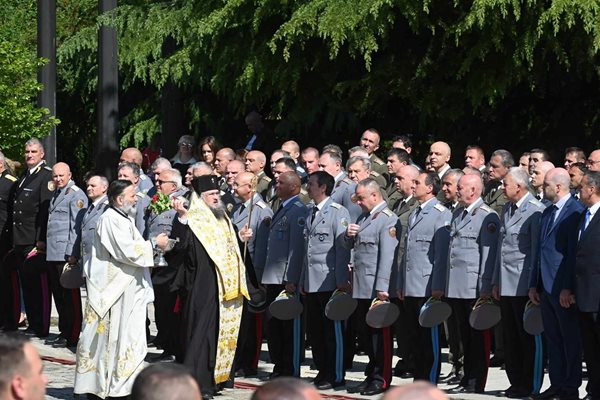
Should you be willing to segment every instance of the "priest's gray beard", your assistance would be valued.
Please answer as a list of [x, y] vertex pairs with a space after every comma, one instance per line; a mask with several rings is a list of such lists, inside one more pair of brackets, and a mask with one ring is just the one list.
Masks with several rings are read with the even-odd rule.
[[120, 208], [121, 212], [122, 211], [130, 217], [135, 218], [136, 214], [136, 203], [134, 202], [129, 202], [125, 200], [123, 205]]
[[226, 218], [227, 212], [225, 204], [220, 200], [219, 199], [219, 203], [215, 205], [210, 204], [212, 205], [207, 204], [216, 218], [220, 220], [222, 220]]

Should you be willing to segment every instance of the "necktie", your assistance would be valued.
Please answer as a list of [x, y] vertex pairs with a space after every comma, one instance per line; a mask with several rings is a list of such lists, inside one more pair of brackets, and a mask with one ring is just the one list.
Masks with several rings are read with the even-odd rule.
[[591, 217], [591, 213], [589, 208], [588, 208], [585, 214], [584, 222], [581, 227], [579, 237], [581, 238], [583, 235], [589, 224]]
[[87, 213], [90, 214], [93, 210], [95, 208], [93, 202], [89, 207]]
[[554, 223], [555, 217], [557, 211], [557, 207], [554, 205], [551, 206], [551, 211], [550, 213], [548, 227], [547, 232], [549, 232], [552, 228]]
[[465, 208], [462, 213], [461, 217], [461, 221], [464, 220], [468, 213], [468, 210]]
[[511, 219], [514, 215], [517, 209], [517, 205], [516, 204], [513, 204], [511, 205], [510, 214]]
[[410, 226], [414, 225], [415, 221], [417, 220], [418, 216], [422, 210], [421, 206], [418, 206], [415, 211], [411, 216]]
[[314, 223], [316, 216], [318, 212], [319, 211], [317, 206], [316, 206], [314, 207], [313, 208], [311, 218], [311, 224]]

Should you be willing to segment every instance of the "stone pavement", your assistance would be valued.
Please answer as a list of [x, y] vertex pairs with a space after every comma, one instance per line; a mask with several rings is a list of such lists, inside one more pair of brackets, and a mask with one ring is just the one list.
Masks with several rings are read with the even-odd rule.
[[[44, 359], [44, 368], [49, 380], [46, 399], [74, 399], [79, 398], [73, 394], [73, 384], [75, 369], [74, 363], [75, 359], [74, 349], [56, 349], [43, 344], [43, 340], [35, 338], [33, 342]], [[272, 365], [266, 362], [268, 355], [266, 344], [263, 344], [261, 360], [259, 366], [259, 377], [252, 379], [236, 379], [236, 387], [232, 389], [225, 389], [221, 395], [214, 397], [218, 400], [241, 399], [247, 399], [251, 397], [253, 388], [262, 384], [272, 369]], [[504, 371], [498, 368], [490, 368], [485, 394], [449, 394], [452, 399], [491, 399], [502, 397], [501, 391], [508, 387], [508, 382]], [[359, 384], [364, 378], [363, 372], [368, 360], [366, 356], [357, 356], [355, 360], [353, 369], [347, 372], [346, 379], [349, 385]], [[317, 375], [315, 371], [310, 370], [311, 354], [308, 350], [300, 375], [307, 380]], [[324, 398], [362, 398], [359, 396], [348, 395], [345, 390], [331, 390], [321, 392]], [[53, 310], [53, 325], [51, 329], [51, 336], [58, 334], [56, 323], [57, 318], [56, 310]], [[402, 385], [412, 382], [410, 380], [394, 377], [392, 385]], [[156, 333], [153, 318], [153, 308], [151, 304], [149, 311], [152, 323], [151, 328], [152, 333]], [[449, 364], [445, 362], [442, 365], [442, 376], [446, 375], [450, 370]], [[544, 379], [543, 390], [549, 386], [547, 373]], [[585, 396], [584, 388], [586, 381], [580, 389], [581, 397]], [[150, 353], [155, 354], [160, 353], [154, 348], [149, 348]], [[441, 384], [439, 388], [446, 390], [452, 387]], [[447, 358], [447, 351], [444, 351], [443, 360]], [[393, 366], [398, 358], [394, 357]]]

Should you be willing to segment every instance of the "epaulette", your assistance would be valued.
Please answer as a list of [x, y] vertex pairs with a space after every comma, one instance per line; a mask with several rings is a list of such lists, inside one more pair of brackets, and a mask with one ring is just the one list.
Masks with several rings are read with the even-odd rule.
[[80, 188], [75, 185], [73, 185], [69, 188], [76, 192], [80, 190]]
[[342, 181], [348, 184], [352, 184], [354, 181], [353, 182], [350, 178], [346, 177], [342, 180]]
[[385, 163], [378, 157], [376, 156], [375, 155], [371, 161], [379, 165], [384, 165]]
[[441, 212], [445, 211], [446, 209], [447, 208], [442, 205], [443, 204], [438, 203], [433, 207], [436, 209]]
[[390, 210], [390, 209], [386, 207], [386, 208], [382, 210], [382, 213], [388, 216], [389, 217], [396, 215]]
[[17, 178], [9, 174], [6, 174], [4, 177], [9, 180], [13, 182], [14, 182], [18, 179]]
[[528, 203], [535, 205], [539, 207], [544, 207], [543, 203], [537, 199], [535, 198], [531, 198]]
[[331, 207], [338, 209], [340, 209], [342, 206], [340, 204], [333, 202], [331, 203]]
[[485, 204], [484, 204], [480, 207], [479, 208], [488, 213], [492, 212], [493, 211], [490, 207]]
[[307, 195], [309, 193], [305, 190], [307, 189], [302, 188], [301, 189], [300, 193], [303, 194]]
[[102, 204], [108, 205], [109, 203], [108, 199], [106, 199]]
[[294, 202], [294, 205], [298, 207], [304, 207], [304, 205], [301, 201], [297, 200], [299, 201]]
[[141, 181], [142, 180], [150, 179], [144, 174], [141, 174], [140, 177]]
[[255, 205], [260, 208], [263, 209], [264, 209], [268, 206], [267, 205], [264, 201], [261, 200], [257, 202], [256, 201]]
[[48, 166], [46, 164], [43, 168], [49, 171], [53, 171], [51, 170], [53, 169]]
[[375, 177], [379, 177], [380, 175], [379, 173], [375, 171], [371, 171], [371, 175]]
[[260, 178], [258, 179], [266, 180], [267, 182], [271, 182], [272, 180], [271, 178], [266, 175], [264, 175]]
[[144, 191], [140, 191], [136, 193], [136, 197], [137, 196], [140, 198], [144, 198], [145, 195], [146, 197], [146, 193], [142, 192]]

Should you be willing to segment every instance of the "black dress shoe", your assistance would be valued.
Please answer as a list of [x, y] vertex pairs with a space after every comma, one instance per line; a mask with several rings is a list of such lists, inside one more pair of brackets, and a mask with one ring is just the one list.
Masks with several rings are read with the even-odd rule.
[[63, 338], [60, 335], [50, 339], [46, 339], [44, 342], [45, 345], [51, 345], [61, 340]]
[[37, 336], [36, 332], [31, 328], [27, 328], [26, 330], [22, 331], [23, 334], [29, 337], [32, 337]]
[[489, 367], [493, 367], [495, 368], [500, 367], [504, 365], [504, 359], [498, 356], [494, 355], [490, 360], [489, 363]]
[[352, 394], [359, 393], [360, 393], [368, 387], [370, 382], [368, 379], [365, 379], [364, 381], [359, 384], [348, 388], [347, 391], [347, 392]]
[[162, 353], [158, 356], [152, 359], [152, 362], [163, 362], [167, 363], [174, 362], [176, 361], [176, 357], [174, 355]]
[[534, 400], [544, 400], [549, 399], [556, 398], [559, 396], [560, 392], [558, 389], [551, 387], [541, 393], [530, 395], [530, 398]]
[[379, 394], [384, 392], [385, 390], [383, 383], [378, 381], [372, 381], [362, 392], [361, 390], [360, 394], [366, 396], [371, 396]]
[[442, 381], [444, 383], [448, 385], [457, 385], [461, 383], [462, 379], [462, 377], [457, 375], [452, 375], [454, 376], [451, 376]]
[[67, 339], [62, 337], [52, 343], [51, 346], [54, 348], [66, 348], [67, 346]]
[[333, 389], [333, 385], [329, 382], [325, 381], [322, 381], [317, 383], [316, 382], [315, 387], [319, 390], [328, 390]]
[[578, 391], [561, 391], [558, 396], [559, 400], [579, 400], [579, 395]]
[[530, 390], [524, 390], [517, 387], [510, 386], [506, 391], [505, 389], [504, 393], [507, 398], [528, 398], [531, 392]]

